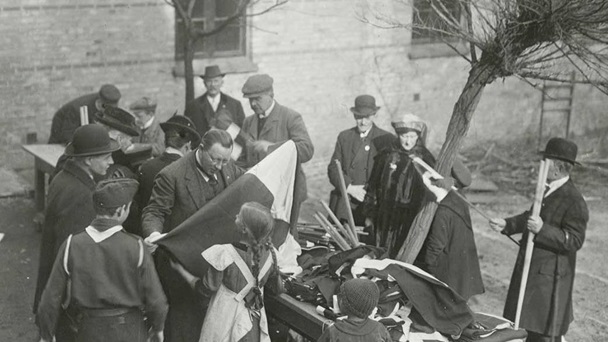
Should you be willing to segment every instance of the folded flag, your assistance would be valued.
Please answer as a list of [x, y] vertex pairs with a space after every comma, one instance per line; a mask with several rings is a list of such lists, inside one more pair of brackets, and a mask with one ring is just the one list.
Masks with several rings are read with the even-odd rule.
[[193, 215], [158, 241], [159, 247], [165, 249], [174, 257], [190, 272], [196, 276], [201, 277], [205, 274], [209, 265], [200, 254], [211, 245], [238, 242], [241, 236], [236, 227], [235, 218], [244, 203], [254, 201], [262, 204], [269, 208], [275, 219], [274, 233], [272, 237], [272, 242], [278, 249], [277, 257], [280, 268], [297, 265], [296, 258], [300, 253], [300, 247], [288, 231], [294, 196], [294, 185], [296, 176], [297, 154], [294, 142], [289, 140], [266, 157]]

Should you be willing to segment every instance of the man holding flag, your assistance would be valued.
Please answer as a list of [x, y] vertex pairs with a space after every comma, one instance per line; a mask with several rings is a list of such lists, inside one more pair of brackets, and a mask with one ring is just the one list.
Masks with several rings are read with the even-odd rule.
[[[243, 170], [234, 164], [231, 158], [233, 140], [227, 132], [219, 130], [210, 130], [204, 135], [200, 147], [161, 170], [155, 179], [150, 199], [142, 214], [142, 230], [146, 243], [154, 250], [154, 241], [163, 233], [170, 232], [208, 203], [243, 174]], [[199, 297], [181, 277], [169, 265], [170, 255], [162, 252], [156, 255], [157, 270], [169, 301], [169, 311], [166, 322], [165, 331], [166, 342], [198, 341], [207, 303], [198, 301]]]
[[522, 241], [507, 296], [504, 312], [504, 318], [515, 320], [526, 248], [529, 233], [534, 234], [533, 241], [534, 245], [522, 305], [520, 327], [528, 331], [528, 342], [538, 342], [561, 341], [561, 336], [566, 334], [570, 323], [573, 319], [572, 294], [577, 252], [583, 245], [587, 223], [589, 218], [586, 202], [568, 175], [576, 162], [577, 148], [574, 142], [561, 138], [553, 138], [548, 141], [545, 151], [541, 152], [544, 158], [551, 161], [547, 174], [547, 184], [539, 217], [534, 217], [528, 212], [506, 219], [495, 218], [490, 221], [491, 227], [506, 235], [523, 233]]

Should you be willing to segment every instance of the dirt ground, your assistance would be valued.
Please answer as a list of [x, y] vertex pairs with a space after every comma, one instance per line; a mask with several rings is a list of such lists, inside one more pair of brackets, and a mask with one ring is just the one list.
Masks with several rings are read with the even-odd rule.
[[[31, 312], [38, 262], [38, 250], [40, 235], [36, 230], [32, 220], [35, 213], [33, 200], [14, 197], [13, 199], [0, 199], [0, 232], [5, 234], [0, 244], [0, 341], [37, 341], [37, 333]], [[591, 215], [584, 246], [578, 254], [578, 263], [575, 281], [574, 300], [575, 319], [566, 337], [569, 342], [606, 341], [608, 337], [608, 295], [608, 262], [606, 262], [606, 246], [608, 246], [608, 230], [603, 226], [608, 220], [608, 178], [601, 178], [586, 174], [572, 175], [587, 200]], [[477, 213], [472, 211], [473, 222], [486, 290], [485, 294], [479, 296], [472, 306], [473, 310], [501, 315], [512, 269], [517, 251], [517, 246], [507, 238], [490, 230], [485, 220]], [[479, 206], [491, 216], [504, 217], [522, 211], [530, 206], [530, 184], [517, 191], [498, 182], [502, 190], [484, 196], [483, 203]], [[316, 202], [313, 198], [306, 207], [308, 211], [316, 206]]]

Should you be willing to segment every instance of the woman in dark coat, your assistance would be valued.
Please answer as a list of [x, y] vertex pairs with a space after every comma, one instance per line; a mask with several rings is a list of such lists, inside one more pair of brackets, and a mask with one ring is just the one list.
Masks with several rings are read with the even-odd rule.
[[415, 168], [412, 158], [416, 156], [432, 166], [436, 163], [433, 156], [424, 145], [427, 127], [425, 123], [415, 115], [406, 114], [391, 123], [398, 136], [391, 144], [376, 156], [370, 178], [368, 182], [365, 202], [366, 222], [372, 224], [377, 246], [387, 248], [390, 258], [394, 258], [408, 235], [412, 223], [420, 208], [425, 195], [426, 189], [418, 172]]

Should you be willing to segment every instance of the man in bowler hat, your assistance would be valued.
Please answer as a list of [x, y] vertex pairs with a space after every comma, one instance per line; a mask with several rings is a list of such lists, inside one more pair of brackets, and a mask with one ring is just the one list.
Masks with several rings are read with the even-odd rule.
[[548, 172], [546, 189], [539, 217], [530, 216], [530, 211], [505, 219], [495, 218], [490, 221], [490, 227], [506, 235], [523, 233], [522, 240], [510, 284], [503, 314], [505, 318], [514, 320], [517, 306], [528, 234], [534, 234], [534, 244], [521, 314], [520, 327], [528, 331], [528, 342], [561, 341], [561, 336], [565, 335], [573, 319], [572, 300], [572, 292], [575, 272], [576, 254], [583, 244], [589, 215], [585, 200], [570, 178], [570, 171], [576, 163], [577, 146], [574, 142], [561, 138], [550, 138], [542, 155], [551, 162]]
[[105, 106], [117, 106], [121, 96], [120, 91], [113, 85], [109, 84], [105, 84], [95, 93], [84, 95], [69, 102], [60, 108], [54, 115], [52, 121], [51, 131], [49, 139], [49, 144], [66, 144], [72, 140], [75, 129], [81, 126], [80, 115], [80, 108], [86, 105], [88, 113], [88, 123], [96, 123], [96, 113], [103, 111]]
[[[287, 140], [292, 140], [296, 145], [298, 160], [294, 199], [294, 204], [292, 209], [290, 226], [292, 235], [297, 238], [297, 231], [295, 227], [299, 214], [300, 205], [307, 197], [307, 190], [305, 176], [300, 165], [309, 161], [313, 156], [314, 148], [306, 127], [301, 115], [294, 110], [280, 104], [274, 99], [273, 78], [266, 74], [258, 74], [249, 77], [242, 88], [243, 96], [248, 99], [254, 114], [247, 117], [244, 122], [241, 131], [247, 136], [246, 151], [246, 167], [252, 167]], [[286, 236], [287, 232], [275, 231], [275, 237], [279, 241]]]
[[[34, 313], [37, 310], [41, 294], [46, 284], [52, 268], [52, 264], [59, 248], [68, 235], [80, 232], [95, 218], [95, 212], [91, 196], [95, 187], [94, 177], [103, 177], [113, 162], [112, 153], [120, 148], [118, 143], [110, 138], [105, 128], [97, 124], [89, 124], [76, 129], [72, 142], [65, 148], [65, 155], [69, 157], [63, 168], [53, 179], [49, 188], [40, 248], [40, 258], [34, 308]], [[71, 332], [64, 317], [60, 316], [56, 336], [58, 341], [71, 341]]]
[[167, 300], [163, 291], [151, 257], [140, 238], [125, 232], [121, 225], [128, 215], [133, 197], [139, 187], [136, 180], [120, 178], [100, 181], [92, 195], [92, 200], [97, 217], [80, 233], [71, 234], [62, 245], [55, 260], [48, 284], [43, 293], [38, 313], [41, 341], [51, 341], [55, 333], [56, 323], [63, 307], [73, 320], [73, 326], [76, 331], [76, 340], [92, 342], [99, 341], [128, 341], [139, 342], [152, 341], [159, 342], [163, 340], [163, 327], [168, 308]]
[[[227, 130], [232, 123], [241, 129], [245, 116], [241, 102], [220, 91], [223, 85], [225, 73], [223, 73], [217, 65], [210, 65], [205, 68], [205, 73], [200, 76], [203, 80], [206, 90], [204, 94], [188, 103], [183, 114], [193, 121], [199, 135], [202, 136], [212, 128]], [[232, 135], [232, 137], [239, 146], [244, 146], [245, 142], [242, 137], [237, 137], [237, 135]]]
[[374, 124], [374, 120], [380, 107], [376, 106], [375, 98], [370, 95], [360, 95], [355, 98], [354, 107], [350, 107], [356, 126], [341, 132], [338, 136], [334, 151], [328, 166], [328, 174], [330, 182], [335, 189], [331, 191], [329, 204], [330, 208], [340, 220], [346, 222], [348, 217], [347, 208], [341, 193], [340, 186], [339, 170], [334, 160], [339, 160], [347, 189], [353, 216], [356, 225], [361, 226], [365, 225], [365, 219], [360, 206], [365, 196], [365, 186], [372, 170], [375, 156], [392, 137], [390, 133], [380, 128]]

